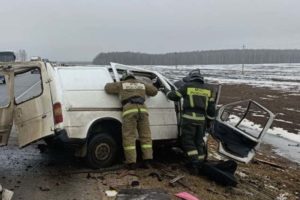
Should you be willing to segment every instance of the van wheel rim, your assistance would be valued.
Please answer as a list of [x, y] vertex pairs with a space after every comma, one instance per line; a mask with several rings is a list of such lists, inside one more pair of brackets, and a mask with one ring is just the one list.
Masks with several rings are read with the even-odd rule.
[[108, 144], [103, 143], [99, 144], [96, 148], [95, 153], [95, 157], [96, 155], [97, 160], [105, 160], [109, 157], [111, 150], [110, 151], [110, 146]]

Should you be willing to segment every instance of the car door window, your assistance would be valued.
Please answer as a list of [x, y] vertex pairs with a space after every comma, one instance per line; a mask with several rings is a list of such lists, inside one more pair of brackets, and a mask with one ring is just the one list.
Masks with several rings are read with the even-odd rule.
[[41, 73], [39, 69], [40, 68], [31, 68], [29, 69], [25, 69], [22, 71], [15, 74], [15, 86], [14, 90], [15, 100], [16, 104], [20, 104], [27, 101], [37, 97], [41, 95], [43, 90], [42, 85]]
[[0, 108], [5, 108], [9, 106], [9, 96], [8, 85], [6, 84], [5, 77], [4, 75], [0, 73]]
[[241, 103], [226, 107], [224, 111], [221, 116], [221, 120], [225, 123], [229, 125], [233, 126], [254, 138], [259, 138], [269, 118], [269, 113], [268, 113], [262, 108], [255, 104], [251, 102], [241, 102]]

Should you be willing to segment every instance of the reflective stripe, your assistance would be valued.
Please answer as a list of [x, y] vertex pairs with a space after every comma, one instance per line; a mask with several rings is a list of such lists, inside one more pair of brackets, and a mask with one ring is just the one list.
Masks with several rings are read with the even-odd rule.
[[211, 97], [211, 91], [206, 89], [196, 88], [187, 88], [187, 94], [190, 95], [202, 96]]
[[135, 150], [136, 149], [135, 146], [127, 146], [123, 148], [125, 149], [123, 150], [127, 150], [125, 151], [130, 150]]
[[214, 102], [215, 100], [213, 97], [209, 99], [210, 102]]
[[145, 149], [152, 148], [152, 144], [145, 144], [141, 145], [142, 148]]
[[205, 109], [207, 109], [208, 103], [208, 97], [211, 97], [211, 91], [206, 89], [196, 88], [187, 88], [187, 95], [189, 95], [190, 107], [193, 108], [194, 106], [194, 101], [193, 96], [200, 96], [205, 97]]
[[142, 112], [146, 112], [147, 113], [148, 112], [147, 109], [141, 108], [140, 109], [134, 108], [135, 109], [130, 109], [122, 113], [124, 114], [122, 115], [123, 117], [128, 114], [133, 113]]
[[177, 91], [175, 92], [177, 96], [181, 98], [182, 96], [180, 92]]
[[206, 119], [204, 118], [206, 117], [202, 116], [197, 117], [195, 113], [192, 113], [192, 117], [191, 115], [183, 114], [182, 117], [184, 118], [196, 120], [200, 120], [204, 121]]
[[211, 120], [214, 120], [215, 118], [216, 117], [212, 117], [208, 115], [207, 114], [207, 118]]
[[122, 89], [125, 90], [145, 90], [145, 85], [141, 83], [131, 83], [125, 82], [127, 83], [122, 83]]
[[193, 95], [189, 95], [190, 107], [193, 108], [194, 106], [194, 104]]
[[193, 151], [189, 151], [188, 150], [187, 155], [190, 156], [198, 155], [198, 151], [196, 150], [191, 150]]
[[204, 160], [205, 159], [205, 155], [199, 155], [198, 158], [198, 160]]

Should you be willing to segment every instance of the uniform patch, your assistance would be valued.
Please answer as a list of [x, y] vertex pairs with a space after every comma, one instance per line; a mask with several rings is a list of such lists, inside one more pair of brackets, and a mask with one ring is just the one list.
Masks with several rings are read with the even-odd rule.
[[123, 90], [145, 90], [145, 85], [141, 83], [122, 83], [122, 86]]

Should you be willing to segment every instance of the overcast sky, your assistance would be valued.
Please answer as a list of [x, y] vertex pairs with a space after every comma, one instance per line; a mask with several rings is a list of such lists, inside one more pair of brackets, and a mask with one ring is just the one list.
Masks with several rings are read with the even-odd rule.
[[300, 48], [300, 0], [294, 0], [46, 0], [0, 0], [0, 50], [12, 50], [25, 49], [30, 56], [37, 55], [53, 60], [70, 61], [90, 61], [100, 52], [123, 51], [130, 51], [152, 53], [159, 53], [200, 50], [241, 48], [244, 43], [247, 48]]

